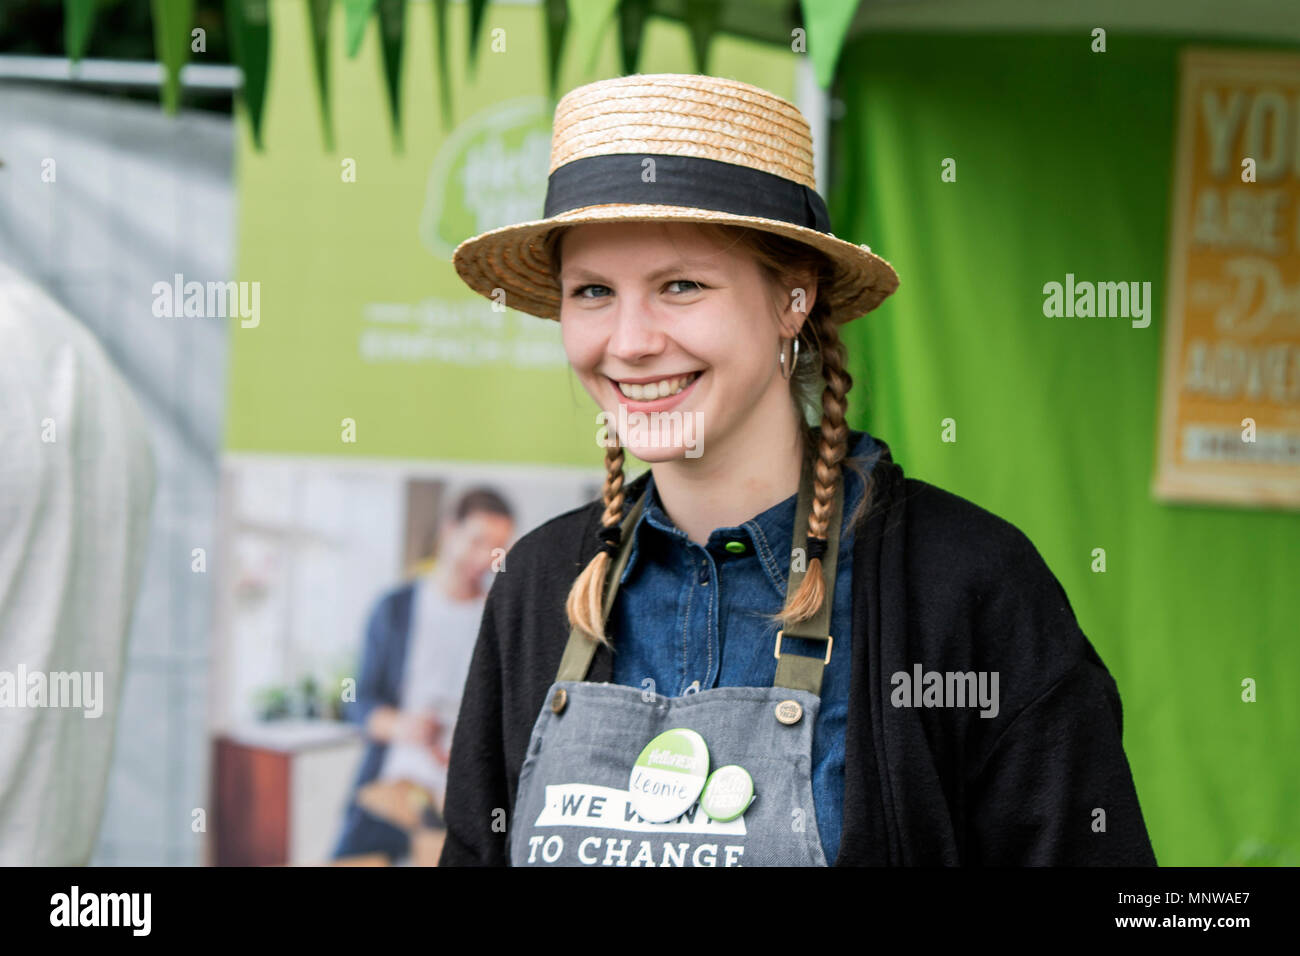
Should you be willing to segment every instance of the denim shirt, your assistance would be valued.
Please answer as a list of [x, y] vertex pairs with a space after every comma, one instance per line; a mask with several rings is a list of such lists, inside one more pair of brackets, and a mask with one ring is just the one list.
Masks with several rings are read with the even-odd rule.
[[[652, 475], [646, 484], [647, 505], [632, 532], [632, 549], [609, 620], [615, 648], [612, 681], [672, 697], [722, 686], [773, 687], [777, 662], [773, 653], [778, 625], [762, 617], [779, 612], [784, 603], [791, 556], [797, 493], [736, 527], [716, 528], [702, 547], [674, 525], [661, 506]], [[834, 864], [841, 837], [847, 713], [850, 686], [852, 534], [842, 526], [831, 618], [833, 653], [823, 678], [820, 709], [814, 728], [812, 746], [812, 788], [818, 832], [828, 864]], [[863, 467], [869, 474], [878, 445], [868, 433], [850, 431], [849, 456], [866, 456]], [[845, 525], [862, 496], [863, 484], [855, 471], [845, 467]], [[783, 643], [782, 651], [808, 655], [823, 654], [821, 642], [792, 639]]]

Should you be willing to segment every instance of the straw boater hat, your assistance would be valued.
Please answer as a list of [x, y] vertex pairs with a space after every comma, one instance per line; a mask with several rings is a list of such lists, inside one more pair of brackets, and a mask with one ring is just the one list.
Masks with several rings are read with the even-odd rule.
[[[706, 222], [746, 226], [795, 239], [823, 251], [836, 267], [829, 297], [833, 315], [842, 323], [871, 311], [896, 289], [899, 280], [890, 265], [867, 247], [834, 237], [823, 198], [815, 190], [812, 145], [808, 124], [795, 105], [760, 88], [732, 80], [699, 75], [637, 74], [576, 87], [556, 105], [544, 218], [491, 230], [461, 243], [452, 255], [456, 271], [469, 286], [487, 298], [504, 289], [507, 306], [544, 318], [559, 318], [560, 286], [551, 274], [544, 244], [547, 234], [558, 226], [617, 221]], [[643, 177], [647, 159], [653, 159], [653, 177]]]

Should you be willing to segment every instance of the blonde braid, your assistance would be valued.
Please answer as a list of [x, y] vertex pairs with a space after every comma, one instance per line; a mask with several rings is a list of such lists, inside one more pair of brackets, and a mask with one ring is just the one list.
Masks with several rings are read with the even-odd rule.
[[[613, 559], [607, 550], [602, 549], [585, 567], [572, 586], [566, 602], [566, 611], [571, 626], [586, 634], [589, 638], [607, 646], [613, 646], [604, 631], [603, 607], [604, 586], [609, 567]], [[617, 443], [606, 449], [605, 463], [606, 475], [603, 490], [604, 511], [601, 522], [601, 528], [615, 528], [622, 522], [624, 501], [624, 452], [621, 444]]]
[[[807, 533], [810, 538], [826, 539], [828, 535], [836, 485], [842, 478], [841, 464], [847, 453], [849, 430], [846, 422], [847, 396], [853, 380], [845, 368], [845, 351], [839, 335], [838, 326], [829, 310], [815, 309], [810, 318], [815, 324], [813, 331], [820, 343], [821, 373], [824, 383], [820, 436], [814, 461], [813, 501], [809, 516]], [[821, 557], [814, 557], [808, 563], [805, 574], [796, 593], [788, 596], [780, 616], [786, 626], [810, 619], [830, 596], [826, 593]], [[799, 529], [795, 529], [794, 547], [800, 546]]]

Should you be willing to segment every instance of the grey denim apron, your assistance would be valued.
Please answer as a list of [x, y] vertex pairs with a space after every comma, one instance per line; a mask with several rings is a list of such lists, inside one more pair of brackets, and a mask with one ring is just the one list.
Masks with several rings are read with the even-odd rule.
[[[834, 645], [829, 629], [843, 502], [842, 480], [837, 486], [823, 566], [828, 595], [816, 617], [777, 634], [774, 651], [778, 664], [773, 687], [718, 687], [671, 699], [633, 686], [585, 681], [597, 645], [573, 629], [555, 680], [535, 722], [519, 781], [510, 838], [511, 864], [517, 866], [826, 866], [819, 836], [811, 787], [811, 741], [819, 709], [822, 675]], [[698, 731], [708, 747], [709, 769], [737, 763], [753, 777], [755, 799], [738, 819], [719, 823], [703, 812], [698, 801], [681, 816], [666, 823], [647, 823], [633, 810], [628, 789], [631, 769], [645, 745], [661, 733], [678, 727]], [[607, 621], [631, 549], [631, 531], [646, 503], [644, 494], [623, 522], [622, 544], [607, 578], [603, 612]], [[783, 635], [825, 641], [825, 657], [811, 657], [781, 652]], [[810, 469], [804, 467], [794, 527], [805, 530], [812, 497]], [[787, 593], [796, 590], [805, 572], [792, 564]]]

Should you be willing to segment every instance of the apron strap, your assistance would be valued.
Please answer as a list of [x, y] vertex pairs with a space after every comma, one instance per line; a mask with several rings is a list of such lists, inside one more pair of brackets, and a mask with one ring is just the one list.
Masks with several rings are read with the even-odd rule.
[[[836, 483], [825, 551], [822, 557], [822, 572], [825, 585], [825, 597], [818, 611], [809, 619], [790, 626], [778, 632], [774, 654], [778, 661], [774, 686], [808, 691], [819, 696], [825, 666], [829, 663], [833, 645], [830, 628], [843, 509], [843, 475]], [[813, 499], [813, 468], [805, 462], [794, 524], [793, 542], [803, 542], [804, 567], [807, 563], [807, 526]], [[781, 652], [783, 637], [793, 637], [825, 641], [825, 656], [811, 657]], [[795, 594], [806, 573], [804, 569], [797, 569], [792, 555], [786, 595]]]
[[[829, 662], [833, 641], [829, 631], [843, 508], [843, 478], [836, 485], [826, 549], [822, 559], [823, 578], [826, 583], [826, 597], [818, 611], [812, 618], [778, 632], [774, 654], [778, 661], [774, 686], [807, 691], [819, 696], [825, 664]], [[632, 546], [632, 532], [645, 506], [648, 495], [644, 491], [622, 523], [620, 548], [606, 578], [606, 587], [602, 607], [602, 622], [608, 620]], [[572, 628], [555, 679], [557, 681], [585, 681], [598, 644], [576, 628]], [[813, 498], [813, 469], [805, 462], [802, 472], [792, 540], [802, 542], [805, 557], [807, 553], [806, 529]], [[825, 656], [811, 657], [781, 652], [781, 643], [785, 636], [826, 641]], [[807, 571], [796, 568], [792, 557], [786, 594], [795, 593]]]
[[[606, 588], [602, 608], [602, 621], [607, 622], [616, 596], [622, 574], [630, 557], [632, 542], [632, 531], [644, 508], [648, 495], [643, 492], [632, 509], [622, 522], [620, 547], [606, 578]], [[585, 681], [598, 644], [574, 627], [571, 632], [557, 672], [556, 681]]]

